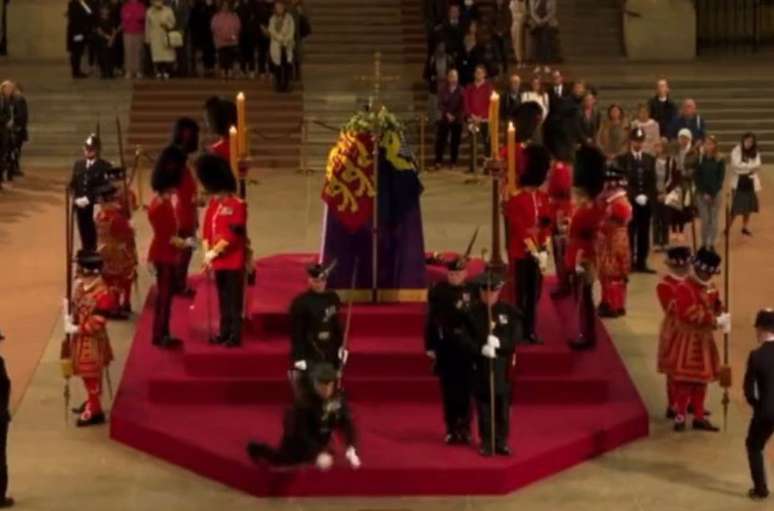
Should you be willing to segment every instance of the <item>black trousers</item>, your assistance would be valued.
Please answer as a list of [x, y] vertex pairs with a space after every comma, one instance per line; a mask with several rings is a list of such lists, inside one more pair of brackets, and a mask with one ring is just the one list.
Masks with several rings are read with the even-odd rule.
[[661, 246], [666, 246], [669, 242], [669, 232], [670, 228], [669, 221], [669, 209], [664, 202], [658, 202], [654, 205], [653, 224], [653, 238], [654, 244]]
[[437, 132], [435, 146], [435, 163], [440, 165], [443, 161], [443, 156], [446, 149], [447, 140], [451, 134], [450, 157], [450, 162], [453, 166], [457, 164], [462, 129], [462, 125], [458, 122], [450, 122], [445, 118], [438, 121], [437, 126]]
[[94, 204], [90, 204], [84, 208], [75, 207], [76, 218], [81, 242], [81, 246], [83, 250], [92, 252], [96, 251], [97, 245], [97, 232], [94, 217]]
[[216, 270], [215, 275], [216, 285], [218, 293], [219, 308], [220, 314], [220, 335], [222, 339], [241, 342], [242, 328], [242, 323], [244, 283], [244, 272], [240, 270]]
[[534, 43], [535, 63], [544, 65], [553, 61], [552, 43], [553, 29], [548, 25], [542, 25], [532, 29], [532, 34]]
[[78, 42], [72, 41], [70, 48], [70, 59], [71, 73], [73, 77], [77, 76], [82, 74], [81, 67], [81, 62], [86, 46], [84, 41]]
[[104, 42], [97, 43], [98, 60], [100, 72], [102, 78], [114, 78], [114, 52], [113, 47], [109, 46]]
[[[481, 123], [479, 126], [479, 132], [477, 136], [475, 136], [470, 132], [471, 150], [470, 173], [474, 172], [476, 167], [477, 162], [471, 157], [475, 152], [477, 158], [488, 157], [490, 152], [489, 127], [488, 123]], [[478, 145], [476, 148], [476, 142]], [[475, 151], [473, 149], [475, 146]]]
[[[494, 414], [495, 424], [495, 442], [496, 446], [504, 446], [508, 443], [510, 415], [511, 389], [509, 383], [502, 392], [496, 391], [494, 400], [495, 408]], [[479, 436], [483, 446], [488, 448], [491, 444], [491, 406], [488, 387], [487, 389], [479, 389], [476, 393], [476, 406], [478, 421]]]
[[265, 37], [259, 37], [257, 41], [258, 59], [258, 72], [262, 74], [269, 72], [269, 57], [270, 39]]
[[2, 420], [0, 423], [0, 499], [7, 497], [8, 479], [7, 454], [7, 439], [9, 424], [9, 420]]
[[153, 332], [153, 341], [157, 342], [170, 335], [169, 325], [170, 319], [172, 302], [174, 294], [175, 280], [177, 267], [173, 264], [156, 264], [156, 272], [157, 294], [154, 309]]
[[515, 278], [515, 302], [524, 315], [524, 332], [527, 337], [531, 338], [535, 336], [536, 317], [537, 307], [542, 287], [542, 274], [540, 271], [538, 263], [533, 257], [529, 256], [522, 259], [514, 260]]
[[238, 49], [236, 46], [229, 46], [218, 49], [218, 63], [221, 70], [227, 71], [231, 71], [233, 67], [234, 62]]
[[768, 493], [763, 452], [766, 444], [774, 432], [774, 421], [764, 419], [759, 417], [754, 414], [749, 426], [748, 433], [746, 440], [746, 445], [749, 465], [754, 487], [759, 493]]
[[293, 66], [288, 62], [286, 49], [284, 47], [281, 54], [281, 63], [278, 65], [272, 63], [271, 67], [274, 74], [274, 80], [275, 90], [278, 92], [287, 92], [289, 88]]
[[629, 225], [629, 239], [632, 256], [635, 268], [639, 269], [643, 269], [647, 266], [647, 262], [650, 246], [650, 235], [652, 208], [650, 203], [643, 206], [633, 203], [633, 218]]
[[553, 255], [558, 284], [557, 288], [560, 290], [569, 290], [569, 274], [565, 262], [565, 257], [568, 241], [566, 236], [558, 233], [554, 233], [551, 238], [553, 250]]
[[[175, 270], [175, 275], [174, 292], [184, 292], [188, 287], [188, 282], [187, 282], [190, 263], [194, 249], [188, 247], [181, 250], [181, 254], [180, 261]], [[178, 230], [178, 237], [185, 239], [196, 235], [195, 230], [191, 231], [185, 230]]]
[[257, 48], [256, 40], [252, 38], [243, 37], [240, 42], [239, 48], [240, 56], [240, 68], [243, 73], [250, 72], [254, 72], [256, 68], [256, 46]]
[[447, 352], [438, 352], [437, 367], [443, 403], [444, 420], [446, 427], [447, 433], [461, 433], [466, 434], [470, 433], [472, 388], [472, 373], [469, 363], [469, 358], [465, 353]]

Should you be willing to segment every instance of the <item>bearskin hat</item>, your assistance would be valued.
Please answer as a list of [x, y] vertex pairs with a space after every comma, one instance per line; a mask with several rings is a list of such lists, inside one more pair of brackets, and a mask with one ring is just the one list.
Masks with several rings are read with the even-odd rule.
[[237, 119], [237, 111], [235, 103], [212, 95], [205, 103], [205, 109], [208, 123], [211, 130], [221, 136], [227, 136], [231, 126], [236, 125]]
[[523, 153], [524, 157], [524, 166], [521, 174], [519, 178], [519, 184], [523, 186], [528, 186], [539, 187], [545, 182], [550, 166], [550, 155], [546, 148], [540, 145], [534, 144], [529, 144], [525, 149]]
[[597, 148], [586, 146], [582, 146], [576, 153], [575, 171], [573, 178], [574, 185], [577, 189], [581, 190], [591, 198], [595, 198], [602, 190], [604, 186], [606, 159], [604, 154]]
[[517, 108], [515, 118], [516, 140], [519, 142], [524, 142], [531, 139], [542, 121], [543, 111], [542, 107], [536, 101], [529, 101], [522, 104]]
[[186, 156], [181, 148], [174, 145], [170, 145], [163, 149], [156, 161], [151, 178], [151, 187], [155, 192], [160, 193], [178, 187], [182, 179], [186, 161]]
[[207, 191], [211, 193], [235, 192], [237, 188], [237, 182], [227, 161], [215, 155], [205, 154], [200, 157], [196, 163], [196, 171], [197, 177]]
[[199, 125], [192, 119], [188, 117], [183, 117], [176, 120], [173, 131], [172, 144], [181, 148], [186, 155], [192, 154], [199, 150]]

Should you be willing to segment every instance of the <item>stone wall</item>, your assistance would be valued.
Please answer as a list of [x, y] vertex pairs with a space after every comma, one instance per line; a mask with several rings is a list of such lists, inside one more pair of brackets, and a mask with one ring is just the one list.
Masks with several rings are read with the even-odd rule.
[[12, 56], [22, 58], [49, 59], [66, 58], [66, 16], [67, 0], [12, 0], [8, 5], [8, 38], [9, 52]]
[[625, 9], [640, 16], [624, 14], [624, 38], [627, 55], [630, 60], [665, 61], [692, 60], [696, 54], [696, 17], [692, 0], [627, 0]]

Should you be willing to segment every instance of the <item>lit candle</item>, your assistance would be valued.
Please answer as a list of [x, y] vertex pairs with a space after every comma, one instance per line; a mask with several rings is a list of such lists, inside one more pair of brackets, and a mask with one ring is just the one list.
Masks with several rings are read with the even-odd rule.
[[500, 97], [494, 90], [490, 98], [489, 113], [489, 130], [491, 149], [491, 158], [495, 160], [499, 159], [499, 111]]
[[239, 179], [239, 167], [238, 144], [238, 132], [236, 126], [231, 126], [229, 133], [229, 150], [230, 158], [229, 158], [232, 171], [238, 182]]
[[509, 122], [507, 132], [507, 166], [506, 197], [510, 197], [516, 193], [516, 182], [517, 178], [516, 171], [516, 131], [513, 122]]
[[237, 120], [238, 142], [238, 154], [240, 158], [245, 158], [248, 153], [247, 137], [246, 114], [246, 104], [244, 92], [239, 92], [236, 97], [237, 107]]

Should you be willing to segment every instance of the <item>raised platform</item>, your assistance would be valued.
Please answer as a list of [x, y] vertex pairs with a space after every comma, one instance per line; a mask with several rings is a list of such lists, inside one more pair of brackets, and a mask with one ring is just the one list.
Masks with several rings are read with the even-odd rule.
[[[173, 308], [173, 332], [185, 339], [185, 350], [175, 353], [159, 351], [150, 344], [153, 290], [145, 305], [112, 412], [111, 434], [114, 439], [256, 496], [317, 496], [467, 494], [504, 494], [649, 433], [647, 413], [603, 326], [597, 351], [578, 355], [566, 349], [571, 306], [542, 299], [540, 333], [546, 345], [520, 348], [512, 414], [511, 444], [515, 456], [485, 460], [472, 448], [446, 447], [441, 441], [443, 433], [438, 386], [423, 351], [422, 335], [424, 304], [362, 305], [354, 307], [350, 362], [344, 383], [351, 399], [359, 428], [362, 469], [353, 472], [341, 459], [333, 471], [322, 474], [312, 469], [279, 472], [251, 464], [243, 449], [250, 438], [275, 441], [280, 437], [282, 411], [289, 402], [287, 318], [288, 302], [304, 285], [303, 265], [313, 256], [299, 254], [272, 256], [257, 262], [258, 284], [251, 291], [248, 327], [244, 347], [235, 351], [207, 345], [208, 323], [217, 324], [214, 291], [205, 279], [196, 280], [198, 292], [195, 301], [177, 300]], [[434, 279], [444, 274], [438, 267], [429, 269]]]

